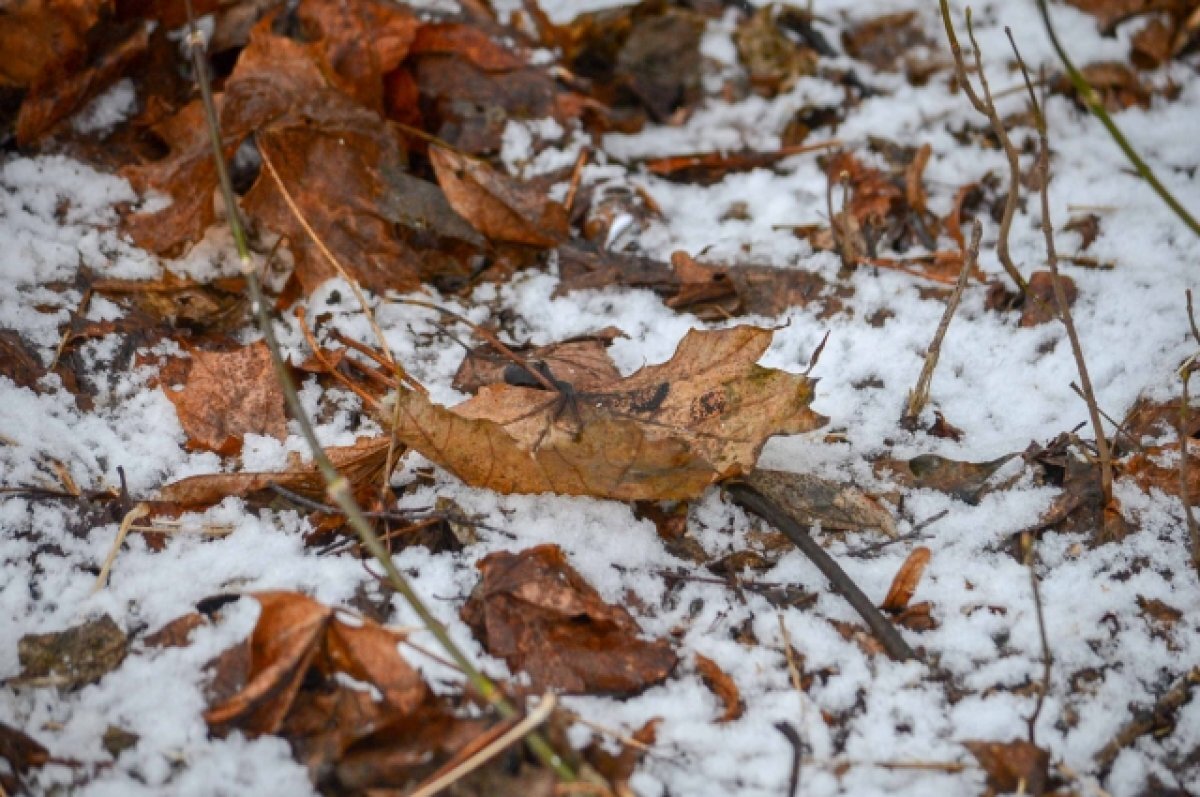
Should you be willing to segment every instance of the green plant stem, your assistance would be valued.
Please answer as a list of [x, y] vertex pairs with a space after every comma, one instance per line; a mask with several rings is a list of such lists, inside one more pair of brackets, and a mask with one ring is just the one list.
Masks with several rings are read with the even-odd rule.
[[1083, 75], [1075, 66], [1057, 37], [1049, 16], [1046, 0], [1037, 0], [1039, 10], [1052, 45], [1064, 66], [1070, 82], [1089, 111], [1098, 118], [1139, 175], [1146, 180], [1163, 201], [1196, 235], [1200, 236], [1200, 224], [1159, 180], [1151, 168], [1139, 155], [1105, 109], [1102, 101]]
[[[205, 112], [220, 189], [242, 271], [247, 280], [251, 301], [251, 309], [271, 354], [276, 377], [284, 393], [286, 402], [312, 452], [313, 460], [326, 483], [326, 494], [343, 512], [365, 548], [383, 567], [389, 584], [404, 597], [423, 623], [463, 672], [475, 691], [505, 718], [516, 716], [518, 712], [502, 693], [473, 663], [450, 637], [444, 625], [433, 615], [405, 577], [397, 569], [390, 555], [374, 532], [354, 498], [349, 481], [341, 475], [318, 442], [314, 429], [301, 403], [293, 381], [284, 363], [257, 270], [253, 264], [225, 160], [207, 63], [204, 54], [205, 44], [203, 36], [193, 25], [189, 1], [189, 46]], [[577, 780], [573, 770], [538, 733], [532, 732], [525, 738], [530, 750], [561, 779], [569, 781]]]

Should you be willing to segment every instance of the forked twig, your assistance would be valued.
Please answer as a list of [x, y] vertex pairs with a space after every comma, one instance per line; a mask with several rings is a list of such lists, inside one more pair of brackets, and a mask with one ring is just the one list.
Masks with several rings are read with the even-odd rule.
[[1033, 296], [1025, 279], [1015, 265], [1009, 251], [1009, 233], [1016, 209], [1020, 182], [1020, 167], [1017, 149], [1013, 144], [995, 106], [983, 66], [981, 52], [975, 39], [970, 8], [966, 13], [968, 33], [974, 50], [975, 65], [983, 95], [977, 92], [969, 78], [963, 54], [951, 19], [948, 0], [940, 0], [941, 15], [953, 58], [957, 80], [972, 105], [979, 113], [987, 118], [1001, 145], [1009, 166], [1009, 192], [1006, 198], [997, 241], [997, 256], [1003, 268], [1027, 300]]

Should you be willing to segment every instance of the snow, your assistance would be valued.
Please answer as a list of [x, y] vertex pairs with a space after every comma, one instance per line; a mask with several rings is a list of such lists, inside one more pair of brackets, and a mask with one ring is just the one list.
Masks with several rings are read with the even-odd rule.
[[[791, 722], [805, 743], [802, 795], [980, 793], [983, 773], [882, 768], [886, 762], [971, 762], [960, 741], [1024, 739], [1034, 697], [1011, 689], [1039, 681], [1043, 661], [1027, 568], [1009, 553], [1009, 536], [1038, 520], [1058, 491], [1022, 484], [970, 506], [930, 490], [905, 490], [900, 530], [949, 509], [917, 539], [889, 545], [870, 558], [850, 555], [877, 536], [819, 535], [852, 578], [877, 602], [915, 544], [934, 552], [913, 601], [931, 601], [938, 629], [904, 636], [936, 660], [963, 695], [955, 703], [925, 666], [869, 655], [829, 624], [857, 618], [799, 551], [787, 552], [760, 578], [820, 593], [814, 606], [779, 611], [759, 595], [697, 580], [670, 586], [660, 570], [696, 567], [667, 553], [652, 526], [623, 504], [582, 498], [495, 495], [434, 469], [433, 481], [404, 495], [402, 506], [427, 506], [444, 496], [480, 519], [479, 542], [458, 554], [403, 549], [395, 560], [463, 648], [495, 676], [508, 676], [506, 665], [487, 656], [457, 615], [478, 576], [473, 564], [490, 552], [554, 542], [605, 599], [627, 605], [631, 593], [652, 610], [633, 609], [647, 635], [678, 634], [681, 667], [670, 681], [626, 701], [581, 696], [563, 701], [587, 720], [628, 731], [660, 716], [659, 739], [631, 784], [638, 795], [780, 795], [787, 786], [792, 751], [774, 723]], [[1018, 328], [1014, 317], [984, 310], [983, 288], [969, 288], [947, 335], [931, 394], [934, 406], [966, 433], [961, 443], [901, 430], [896, 423], [944, 307], [908, 275], [859, 269], [845, 312], [826, 319], [806, 307], [754, 321], [779, 328], [762, 364], [798, 372], [827, 331], [815, 403], [844, 441], [823, 443], [819, 434], [770, 441], [760, 463], [888, 490], [866, 459], [887, 449], [898, 459], [928, 453], [981, 462], [1047, 440], [1087, 420], [1087, 409], [1069, 386], [1079, 378], [1061, 327]], [[360, 561], [347, 555], [318, 556], [301, 543], [306, 524], [294, 513], [252, 512], [235, 498], [195, 516], [156, 553], [132, 533], [104, 590], [93, 593], [94, 575], [117, 534], [118, 518], [84, 518], [53, 498], [0, 497], [0, 678], [18, 674], [17, 640], [108, 613], [128, 632], [154, 630], [211, 594], [269, 589], [298, 589], [337, 607], [375, 585]], [[1048, 533], [1039, 545], [1041, 594], [1053, 658], [1051, 689], [1036, 726], [1038, 742], [1091, 783], [1092, 758], [1139, 706], [1148, 705], [1200, 657], [1200, 583], [1187, 562], [1187, 534], [1178, 500], [1120, 483], [1117, 496], [1141, 529], [1120, 544], [1090, 548], [1086, 535]], [[38, 790], [100, 795], [310, 794], [308, 777], [280, 739], [209, 738], [201, 717], [204, 662], [248, 633], [258, 609], [241, 600], [181, 649], [134, 649], [118, 669], [77, 692], [0, 686], [0, 715], [85, 770], [51, 764], [34, 776]], [[1187, 327], [1183, 292], [1198, 288], [1199, 244], [1132, 173], [1097, 121], [1057, 96], [1046, 105], [1053, 152], [1050, 203], [1060, 251], [1072, 253], [1078, 237], [1060, 231], [1073, 205], [1099, 206], [1103, 231], [1088, 252], [1113, 270], [1061, 266], [1080, 287], [1074, 314], [1102, 409], [1119, 419], [1137, 398], [1178, 396], [1177, 365], [1195, 349]], [[811, 154], [791, 157], [778, 169], [735, 174], [712, 186], [679, 185], [620, 167], [631, 159], [706, 150], [777, 147], [783, 125], [803, 104], [839, 102], [842, 90], [818, 77], [772, 100], [709, 101], [682, 126], [607, 137], [584, 179], [641, 185], [662, 206], [664, 218], [615, 242], [662, 259], [678, 248], [706, 260], [807, 268], [835, 281], [840, 266], [781, 227], [825, 220], [825, 179]], [[115, 205], [139, 200], [125, 181], [59, 156], [9, 157], [0, 164], [0, 327], [18, 330], [47, 363], [81, 294], [69, 284], [83, 267], [102, 277], [150, 278], [166, 269], [203, 278], [236, 272], [227, 233], [217, 226], [181, 260], [162, 264], [119, 237]], [[304, 448], [294, 424], [287, 442], [250, 436], [237, 463], [186, 450], [174, 408], [143, 369], [113, 368], [120, 338], [111, 335], [82, 349], [99, 378], [94, 409], [84, 413], [51, 376], [40, 394], [0, 378], [0, 478], [4, 487], [60, 487], [55, 462], [87, 491], [118, 487], [122, 468], [130, 493], [139, 499], [178, 477], [227, 469], [273, 469]], [[610, 349], [622, 373], [667, 360], [696, 317], [671, 312], [650, 292], [612, 288], [557, 297], [554, 269], [479, 288], [470, 302], [436, 301], [479, 322], [505, 311], [517, 318], [516, 336], [541, 344], [615, 325], [626, 332]], [[920, 88], [847, 59], [835, 60], [886, 92], [861, 104], [837, 130], [837, 138], [861, 152], [869, 135], [934, 147], [926, 175], [933, 210], [944, 213], [960, 185], [1006, 169], [1001, 153], [958, 143], [946, 130], [983, 123], [963, 96], [947, 91], [945, 71]], [[1188, 64], [1174, 64], [1152, 76], [1182, 86], [1179, 98], [1121, 112], [1116, 119], [1186, 208], [1200, 209], [1200, 181], [1191, 178], [1200, 86]], [[380, 298], [373, 309], [397, 358], [443, 403], [462, 399], [450, 384], [463, 352], [430, 311]], [[1179, 765], [1200, 745], [1200, 701], [1191, 701], [1166, 739], [1144, 738], [1121, 753], [1103, 787], [1115, 795], [1142, 793], [1151, 775], [1178, 789], [1200, 790], [1200, 768]], [[992, 2], [974, 9], [978, 35], [994, 90], [1018, 84], [1003, 26], [1010, 25], [1031, 67], [1057, 65], [1033, 8]], [[583, 139], [550, 121], [509, 125], [502, 161], [527, 177], [572, 165]], [[690, 531], [711, 556], [751, 547], [747, 534], [760, 527], [713, 489], [690, 508]], [[309, 382], [300, 393], [325, 445], [346, 445], [379, 427], [352, 424], [358, 400]], [[1078, 63], [1125, 57], [1129, 28], [1107, 40], [1074, 8], [1052, 11]], [[346, 286], [333, 280], [306, 300], [307, 313], [370, 345], [375, 338]], [[942, 41], [936, 5], [905, 0], [825, 0], [818, 9], [826, 20], [861, 19], [916, 8], [931, 39]], [[694, 670], [693, 653], [709, 656], [738, 683], [747, 708], [741, 720], [715, 725], [721, 707]], [[1045, 262], [1038, 203], [1030, 200], [1012, 225], [1011, 252], [1026, 274]], [[117, 85], [76, 119], [76, 130], [102, 130], [128, 109], [128, 86]], [[709, 26], [703, 53], [728, 68], [736, 63], [729, 18]], [[1138, 611], [1136, 597], [1161, 600], [1185, 613], [1165, 638]], [[790, 684], [780, 623], [814, 681], [804, 694]], [[139, 742], [112, 761], [99, 740], [110, 724], [135, 733]], [[277, 331], [296, 362], [305, 356], [295, 321], [280, 320]], [[997, 275], [996, 224], [987, 223], [980, 266]], [[556, 20], [615, 1], [544, 3]], [[411, 454], [394, 481], [406, 485], [427, 462]], [[390, 623], [418, 626], [414, 613], [395, 597]], [[454, 673], [425, 659], [414, 662], [436, 681], [454, 682]], [[1001, 114], [1020, 111], [1025, 101], [1018, 94], [999, 101]], [[208, 539], [195, 530], [228, 523], [233, 533]], [[895, 315], [877, 328], [864, 320], [884, 307]], [[735, 201], [747, 206], [745, 221], [724, 218]], [[90, 317], [109, 317], [116, 307], [96, 301]], [[471, 338], [465, 325], [448, 324], [457, 338]], [[758, 644], [735, 640], [748, 628]]]

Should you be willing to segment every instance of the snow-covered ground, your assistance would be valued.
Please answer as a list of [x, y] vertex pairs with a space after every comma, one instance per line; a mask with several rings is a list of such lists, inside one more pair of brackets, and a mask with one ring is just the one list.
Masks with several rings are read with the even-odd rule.
[[[946, 510], [919, 538], [884, 547], [869, 558], [851, 555], [877, 535], [820, 536], [856, 582], [878, 602], [913, 546], [927, 545], [933, 556], [913, 601], [931, 601], [938, 628], [905, 636], [953, 677], [953, 691], [925, 665], [868, 654], [829, 623], [857, 618], [799, 551], [787, 551], [759, 580], [802, 586], [821, 595], [811, 607], [777, 610], [759, 595], [704, 581], [667, 582], [659, 571], [694, 566], [670, 555], [651, 524], [620, 503], [578, 498], [495, 495], [435, 470], [434, 482], [405, 493], [405, 505], [426, 506], [445, 496], [482, 521], [478, 542], [456, 555], [409, 547], [395, 558], [458, 641], [493, 674], [507, 675], [504, 664], [487, 656], [457, 616], [484, 554], [554, 542], [607, 600], [629, 606], [648, 635], [676, 634], [682, 662], [672, 679], [632, 699], [569, 698], [566, 705], [591, 721], [629, 731], [662, 716], [657, 742], [631, 783], [638, 795], [783, 795], [793, 752], [774, 724], [790, 721], [806, 744], [800, 795], [978, 794], [985, 777], [959, 742], [1023, 738], [1043, 660], [1028, 572], [1009, 552], [1009, 536], [1037, 521], [1059, 491], [1022, 483], [972, 506], [927, 489], [904, 491], [899, 531]], [[960, 442], [901, 430], [897, 422], [945, 303], [911, 275], [862, 268], [850, 277], [846, 311], [824, 319], [814, 307], [749, 321], [779, 327], [762, 364], [798, 372], [827, 331], [815, 404], [843, 440], [829, 443], [819, 434], [771, 440], [759, 464], [888, 491], [867, 460], [887, 448], [899, 459], [928, 453], [981, 462], [1049, 440], [1087, 420], [1087, 408], [1069, 386], [1079, 379], [1061, 325], [1018, 328], [1016, 315], [984, 310], [984, 287], [969, 286], [947, 336], [932, 390], [932, 404], [965, 433]], [[93, 593], [96, 571], [115, 539], [119, 518], [91, 517], [39, 497], [0, 497], [0, 678], [18, 674], [17, 639], [108, 613], [127, 631], [154, 630], [216, 592], [296, 589], [336, 606], [379, 587], [351, 555], [319, 556], [302, 545], [304, 522], [294, 513], [249, 512], [237, 499], [190, 517], [160, 552], [132, 534], [105, 589]], [[1139, 530], [1119, 544], [1091, 547], [1088, 535], [1048, 532], [1039, 544], [1041, 591], [1053, 661], [1051, 688], [1036, 727], [1037, 741], [1082, 778], [1068, 784], [1077, 794], [1099, 794], [1092, 757], [1127, 720], [1200, 660], [1200, 592], [1179, 500], [1120, 483], [1116, 493]], [[245, 600], [182, 649], [134, 649], [119, 669], [75, 692], [0, 686], [0, 717], [82, 768], [51, 763], [33, 777], [40, 791], [74, 783], [80, 795], [300, 795], [312, 788], [280, 739], [209, 738], [202, 716], [203, 663], [249, 631], [257, 609]], [[1162, 400], [1179, 392], [1176, 367], [1196, 349], [1188, 331], [1184, 290], [1200, 287], [1200, 244], [1130, 170], [1100, 124], [1059, 95], [1046, 106], [1053, 152], [1050, 200], [1060, 251], [1075, 252], [1079, 236], [1061, 229], [1077, 205], [1101, 216], [1101, 233], [1087, 252], [1112, 270], [1061, 266], [1080, 288], [1074, 313], [1102, 410], [1119, 419], [1141, 395]], [[115, 487], [122, 467], [130, 494], [145, 498], [170, 480], [224, 468], [279, 469], [302, 440], [250, 439], [239, 463], [189, 451], [173, 405], [112, 334], [84, 345], [97, 396], [89, 412], [52, 384], [38, 394], [0, 377], [0, 478], [4, 487], [60, 487], [59, 464], [84, 491]], [[226, 233], [217, 227], [179, 263], [162, 263], [120, 239], [115, 204], [136, 199], [126, 182], [59, 156], [0, 160], [0, 328], [16, 329], [48, 362], [80, 293], [68, 285], [81, 267], [107, 277], [153, 277], [166, 268], [203, 276], [234, 272]], [[837, 255], [813, 252], [785, 226], [826, 221], [826, 179], [812, 155], [793, 156], [781, 168], [734, 174], [709, 187], [677, 184], [603, 164], [603, 153], [584, 179], [624, 179], [644, 187], [663, 209], [663, 220], [620, 242], [665, 260], [678, 248], [708, 260], [804, 268], [838, 281]], [[556, 296], [557, 275], [536, 270], [452, 306], [479, 322], [504, 311], [516, 315], [515, 336], [542, 344], [616, 325], [626, 333], [611, 349], [623, 373], [667, 359], [697, 318], [669, 310], [651, 293], [617, 288]], [[836, 136], [863, 153], [868, 135], [933, 148], [926, 176], [932, 210], [944, 214], [960, 185], [1006, 169], [1001, 152], [958, 142], [948, 131], [984, 123], [940, 71], [921, 88], [845, 59], [879, 93], [851, 112]], [[620, 159], [722, 148], [775, 148], [785, 121], [810, 99], [841, 95], [822, 78], [804, 78], [786, 94], [729, 105], [712, 98], [682, 126], [605, 139], [604, 151]], [[1200, 210], [1196, 129], [1200, 99], [1194, 59], [1150, 74], [1152, 83], [1177, 82], [1180, 96], [1118, 113], [1116, 119], [1184, 205]], [[1149, 782], [1200, 793], [1200, 700], [1191, 701], [1164, 738], [1144, 737], [1120, 754], [1102, 788], [1117, 795], [1146, 794]], [[463, 351], [423, 308], [379, 302], [375, 314], [396, 354], [439, 402], [460, 398], [450, 385]], [[1032, 68], [1058, 68], [1032, 2], [977, 4], [977, 32], [994, 90], [1018, 84], [1003, 26], [1010, 26]], [[690, 531], [711, 556], [752, 547], [756, 524], [713, 488], [690, 509]], [[943, 41], [936, 2], [824, 0], [815, 5], [831, 42], [843, 23], [897, 10], [916, 9], [931, 40]], [[1129, 32], [1102, 39], [1089, 16], [1061, 7], [1054, 16], [1078, 63], [1126, 58]], [[747, 707], [741, 719], [718, 726], [719, 705], [695, 670], [693, 652], [711, 658], [735, 680]], [[1045, 263], [1035, 197], [1016, 215], [1011, 240], [1014, 259], [1028, 273]], [[309, 317], [328, 312], [346, 333], [371, 340], [365, 320], [331, 283], [307, 301]], [[704, 55], [735, 69], [731, 15], [706, 33]], [[348, 444], [359, 433], [344, 410], [320, 427], [323, 443]], [[1166, 634], [1139, 610], [1138, 600], [1160, 600], [1183, 614]], [[791, 687], [783, 628], [814, 682], [803, 694]], [[138, 742], [113, 760], [100, 741], [109, 725], [137, 734]], [[567, 133], [561, 153], [543, 153], [525, 172], [572, 163], [575, 141]], [[980, 260], [988, 274], [1002, 274], [995, 252], [996, 224], [987, 222]], [[512, 122], [506, 160], [521, 164], [526, 135]], [[394, 478], [403, 485], [428, 463], [411, 454]], [[890, 763], [967, 763], [962, 771], [878, 766]], [[415, 626], [415, 617], [397, 596], [390, 622]], [[112, 318], [120, 308], [96, 297], [88, 318]], [[1023, 110], [1023, 94], [999, 99], [1002, 115]], [[280, 322], [285, 343], [300, 354], [300, 332]], [[199, 532], [211, 524], [230, 524], [233, 533], [212, 539]], [[560, 0], [552, 12], [563, 19], [584, 5]], [[865, 321], [882, 308], [893, 314], [879, 327]], [[417, 662], [438, 678], [450, 677], [435, 664]]]

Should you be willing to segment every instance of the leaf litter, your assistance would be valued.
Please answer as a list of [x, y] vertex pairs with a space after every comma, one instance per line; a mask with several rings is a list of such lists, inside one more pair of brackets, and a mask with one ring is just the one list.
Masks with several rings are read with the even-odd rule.
[[[279, 306], [303, 310], [278, 324], [321, 436], [405, 568], [459, 636], [471, 632], [514, 694], [565, 691], [579, 723], [554, 713], [546, 731], [574, 761], [605, 773], [615, 793], [778, 793], [787, 784], [779, 723], [801, 723], [813, 793], [1044, 788], [1082, 794], [1095, 778], [1115, 794], [1195, 786], [1191, 709], [1171, 701], [1154, 742], [1114, 748], [1125, 719], [1171, 696], [1197, 633], [1180, 611], [1198, 594], [1177, 498], [1197, 493], [1178, 468], [1192, 453], [1171, 369], [1191, 352], [1181, 306], [1190, 246], [1144, 208], [1138, 184], [1093, 156], [1097, 130], [1064, 98], [1051, 97], [1055, 201], [1081, 220], [1062, 229], [1110, 273], [1075, 267], [1064, 280], [1111, 415], [1138, 404], [1115, 435], [1124, 540], [1092, 547], [1100, 511], [1093, 448], [1072, 429], [1080, 416], [1029, 211], [1019, 208], [1010, 246], [1040, 299], [1013, 310], [992, 250], [983, 251], [918, 433], [895, 426], [945, 294], [964, 264], [962, 223], [998, 212], [1003, 164], [956, 94], [931, 10], [835, 3], [830, 9], [678, 7], [655, 1], [597, 11], [528, 2], [507, 24], [473, 3], [450, 15], [385, 2], [210, 3], [223, 144]], [[345, 533], [286, 416], [225, 255], [203, 120], [165, 30], [184, 21], [179, 5], [30, 2], [0, 16], [0, 136], [12, 146], [0, 168], [6, 231], [18, 245], [0, 299], [7, 418], [0, 422], [9, 628], [3, 655], [5, 788], [221, 790], [221, 778], [167, 760], [245, 762], [260, 793], [359, 793], [417, 783], [463, 761], [509, 727], [480, 707], [444, 662], [397, 651], [411, 636], [334, 609], [365, 599], [393, 620], [411, 620], [344, 547], [305, 548], [300, 540]], [[1141, 26], [1120, 41], [1077, 30], [1083, 64], [1110, 108], [1126, 109], [1157, 156], [1186, 169], [1189, 156], [1171, 142], [1195, 107], [1187, 71], [1196, 14], [1186, 3], [1143, 9], [1081, 3], [1104, 30]], [[869, 632], [846, 619], [815, 571], [710, 488], [737, 475], [806, 523], [929, 659], [919, 672], [886, 662]], [[99, 667], [63, 651], [23, 675], [15, 653], [92, 617], [116, 628], [121, 652]], [[228, 589], [257, 594], [259, 625], [239, 642], [218, 623], [183, 620], [171, 647], [138, 636]], [[372, 306], [394, 354], [431, 393], [399, 388], [344, 279], [378, 296], [424, 290], [466, 322], [400, 302]], [[547, 792], [549, 776], [512, 744], [460, 786], [471, 793]], [[166, 735], [151, 720], [165, 711], [187, 727], [200, 710], [173, 702], [157, 662], [176, 656], [192, 690], [207, 682], [212, 734]], [[999, 25], [1011, 24], [1033, 64], [1056, 68], [1033, 22], [1004, 15], [979, 24], [986, 71], [1005, 74]], [[1020, 533], [1039, 535], [1037, 572], [1054, 660], [1042, 702], [1042, 657], [1025, 563], [1008, 552]], [[107, 592], [84, 598], [119, 521], [143, 503], [156, 514], [126, 546]], [[74, 156], [167, 197], [145, 204]], [[456, 544], [441, 546], [419, 518], [451, 525]], [[219, 522], [234, 533], [203, 541], [193, 532]], [[48, 698], [44, 678], [83, 688]]]

